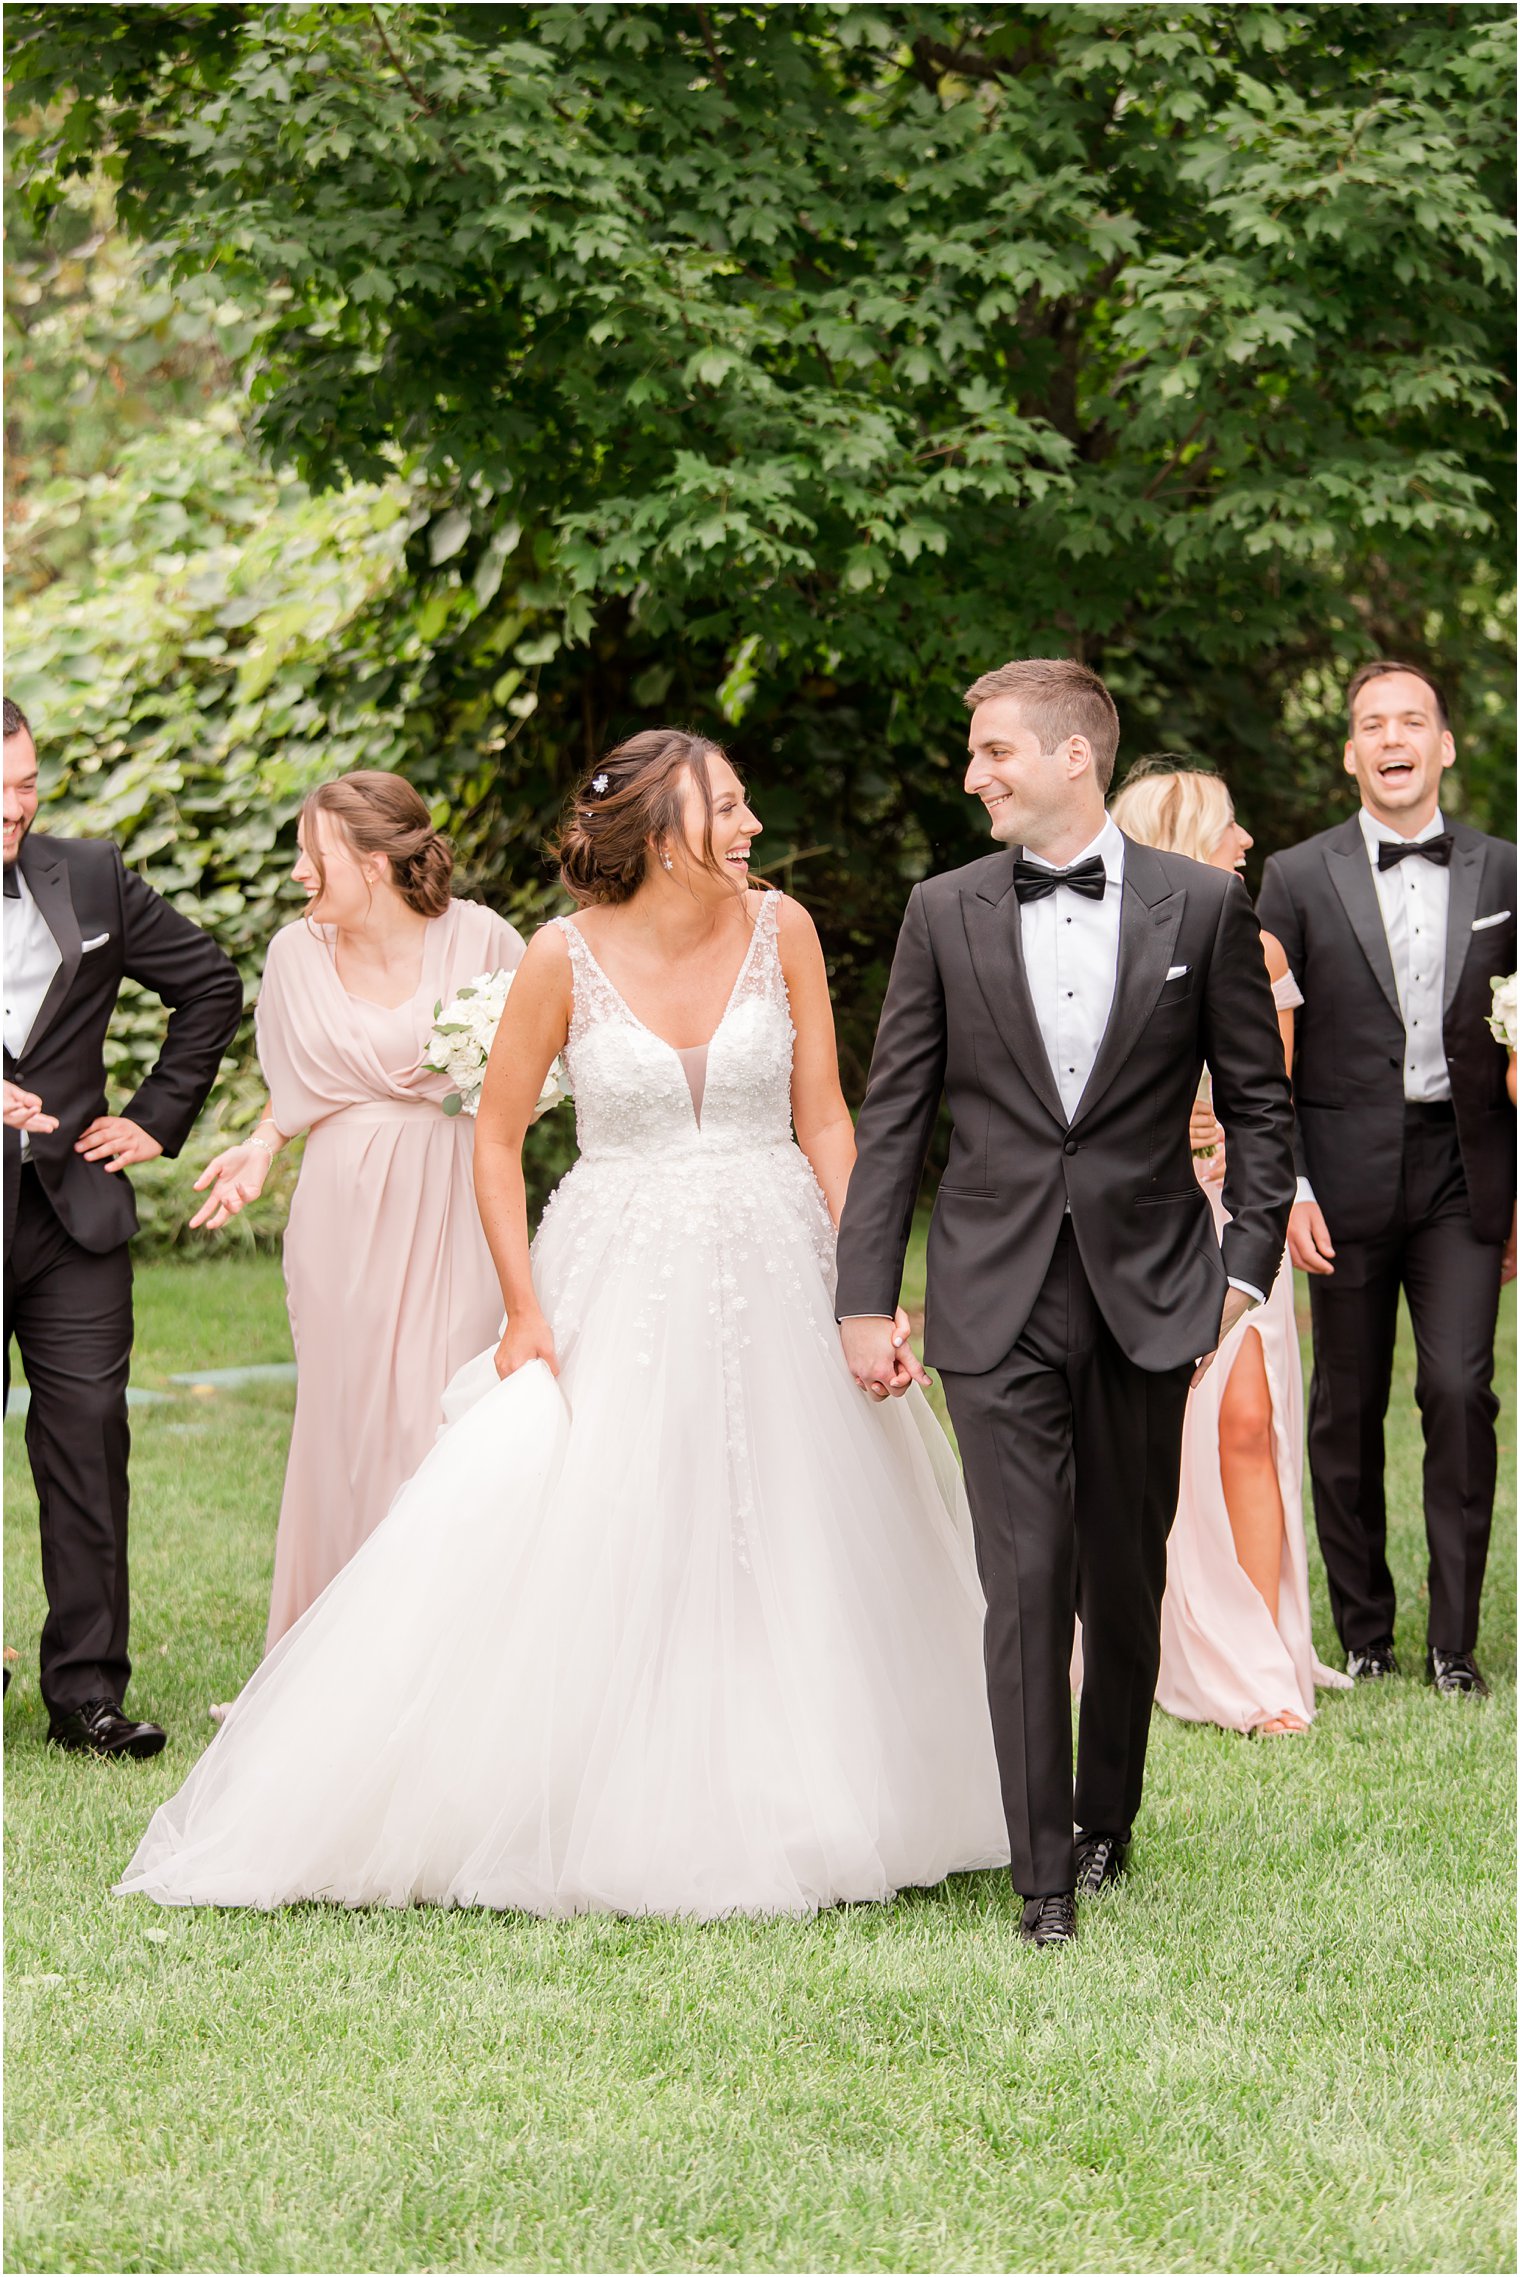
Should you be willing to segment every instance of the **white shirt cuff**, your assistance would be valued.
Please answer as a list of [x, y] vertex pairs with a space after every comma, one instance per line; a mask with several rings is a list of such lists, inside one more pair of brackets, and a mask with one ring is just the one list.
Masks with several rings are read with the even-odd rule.
[[1255, 1304], [1259, 1305], [1265, 1302], [1264, 1293], [1252, 1285], [1233, 1277], [1228, 1277], [1228, 1286], [1245, 1294], [1252, 1299]]
[[1316, 1200], [1310, 1181], [1305, 1177], [1300, 1176], [1297, 1180], [1295, 1198], [1295, 1204]]

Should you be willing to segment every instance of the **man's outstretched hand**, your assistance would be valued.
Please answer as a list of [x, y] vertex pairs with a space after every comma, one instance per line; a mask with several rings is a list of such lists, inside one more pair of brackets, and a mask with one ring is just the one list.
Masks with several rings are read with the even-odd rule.
[[913, 1384], [926, 1385], [930, 1379], [911, 1349], [909, 1319], [900, 1306], [894, 1316], [866, 1316], [846, 1319], [840, 1323], [841, 1342], [849, 1370], [862, 1389], [876, 1402], [902, 1395]]
[[155, 1159], [163, 1153], [162, 1145], [131, 1119], [120, 1116], [99, 1116], [81, 1133], [74, 1150], [88, 1161], [103, 1162], [107, 1172], [116, 1172], [129, 1165]]
[[58, 1129], [58, 1119], [44, 1112], [42, 1099], [7, 1079], [4, 1084], [3, 1122], [5, 1126], [26, 1132], [49, 1133]]

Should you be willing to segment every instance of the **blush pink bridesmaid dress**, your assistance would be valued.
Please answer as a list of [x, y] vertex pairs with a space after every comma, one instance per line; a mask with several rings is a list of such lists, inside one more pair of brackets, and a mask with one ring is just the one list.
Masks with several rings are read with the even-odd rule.
[[[1344, 1688], [1350, 1680], [1318, 1662], [1313, 1649], [1303, 1505], [1303, 1389], [1291, 1266], [1285, 1257], [1265, 1304], [1247, 1314], [1226, 1339], [1212, 1368], [1189, 1396], [1184, 1429], [1178, 1509], [1169, 1540], [1156, 1702], [1171, 1715], [1245, 1732], [1285, 1714], [1313, 1720], [1316, 1688]], [[1219, 1450], [1220, 1407], [1232, 1366], [1247, 1335], [1259, 1336], [1272, 1403], [1276, 1468], [1285, 1521], [1277, 1622], [1237, 1559], [1222, 1483]], [[1217, 1163], [1202, 1180], [1218, 1233], [1225, 1222]], [[1290, 975], [1273, 984], [1279, 1008], [1295, 1008], [1304, 1000]]]
[[287, 1136], [308, 1135], [284, 1244], [284, 1266], [298, 1374], [296, 1407], [277, 1537], [267, 1650], [299, 1619], [385, 1516], [393, 1496], [433, 1444], [444, 1386], [465, 1360], [496, 1340], [503, 1315], [499, 1288], [472, 1191], [474, 1122], [440, 1111], [449, 1079], [420, 1065], [437, 1004], [478, 973], [517, 968], [526, 946], [511, 924], [480, 904], [456, 900], [425, 931], [420, 981], [410, 1000], [391, 1008], [351, 995], [339, 980], [331, 930], [298, 919], [271, 942], [256, 1015], [257, 1044], [275, 1123]]

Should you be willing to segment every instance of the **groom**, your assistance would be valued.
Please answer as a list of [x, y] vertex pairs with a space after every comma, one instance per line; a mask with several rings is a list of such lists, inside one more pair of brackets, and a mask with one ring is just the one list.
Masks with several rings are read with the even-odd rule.
[[[954, 1126], [929, 1238], [925, 1358], [940, 1371], [962, 1455], [987, 1606], [985, 1652], [990, 1707], [1025, 1940], [1058, 1945], [1075, 1934], [1074, 1893], [1095, 1894], [1121, 1871], [1141, 1793], [1186, 1394], [1230, 1328], [1273, 1285], [1295, 1189], [1289, 1088], [1258, 928], [1242, 886], [1226, 872], [1126, 840], [1103, 810], [1120, 735], [1116, 707], [1098, 675], [1071, 660], [1026, 660], [984, 675], [972, 685], [967, 792], [982, 800], [999, 852], [914, 888], [902, 925], [857, 1132], [858, 1155], [839, 1232], [837, 1309], [846, 1358], [861, 1388], [881, 1400], [924, 1376], [892, 1323], [922, 1167], [943, 1092]], [[1205, 1060], [1227, 1142], [1223, 1250], [1193, 1171], [1188, 1120]], [[1075, 1611], [1083, 1619], [1084, 1665], [1073, 1816], [1069, 1675]]]

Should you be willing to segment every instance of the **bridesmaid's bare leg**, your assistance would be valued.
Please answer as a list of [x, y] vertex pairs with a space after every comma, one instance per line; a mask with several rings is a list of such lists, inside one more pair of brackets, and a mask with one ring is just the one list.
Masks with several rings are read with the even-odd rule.
[[[1244, 1332], [1221, 1398], [1219, 1427], [1221, 1480], [1238, 1562], [1277, 1624], [1285, 1519], [1276, 1464], [1273, 1404], [1260, 1335], [1249, 1329]], [[1257, 1728], [1271, 1733], [1306, 1730], [1304, 1719], [1287, 1711]]]

